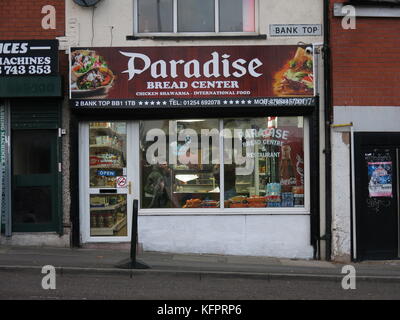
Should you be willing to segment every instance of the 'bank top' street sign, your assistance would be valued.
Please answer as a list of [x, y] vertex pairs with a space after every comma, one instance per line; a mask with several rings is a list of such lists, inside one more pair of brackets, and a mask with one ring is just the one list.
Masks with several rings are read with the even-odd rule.
[[277, 37], [302, 36], [322, 36], [322, 26], [319, 24], [270, 24], [270, 36]]

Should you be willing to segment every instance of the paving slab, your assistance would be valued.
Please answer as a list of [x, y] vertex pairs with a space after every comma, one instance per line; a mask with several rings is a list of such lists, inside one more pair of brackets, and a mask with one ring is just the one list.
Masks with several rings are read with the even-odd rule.
[[[185, 272], [193, 273], [198, 272], [202, 274], [217, 272], [231, 275], [238, 274], [271, 275], [302, 275], [310, 277], [320, 276], [335, 277], [343, 276], [341, 270], [344, 264], [325, 261], [261, 257], [237, 256], [206, 254], [185, 254], [150, 252], [143, 252], [136, 257], [150, 266], [152, 271]], [[0, 252], [0, 267], [6, 268], [18, 267], [23, 268], [34, 267], [41, 267], [45, 265], [52, 265], [58, 268], [70, 269], [77, 273], [81, 270], [109, 270], [109, 272], [118, 272], [116, 265], [123, 260], [129, 258], [129, 250], [87, 249], [52, 248], [46, 247], [1, 247]], [[391, 277], [395, 279], [400, 278], [400, 260], [392, 261], [368, 261], [360, 263], [352, 263], [356, 268], [357, 276], [378, 277]]]

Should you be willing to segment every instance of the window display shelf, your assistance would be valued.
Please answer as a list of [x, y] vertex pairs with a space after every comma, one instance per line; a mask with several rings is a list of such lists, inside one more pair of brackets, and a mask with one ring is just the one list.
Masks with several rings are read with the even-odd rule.
[[124, 151], [114, 145], [110, 144], [93, 144], [95, 145], [90, 145], [90, 148], [93, 149], [106, 149], [114, 151], [121, 153]]
[[107, 126], [91, 126], [90, 129], [93, 130], [102, 132], [108, 135], [111, 135], [124, 136], [112, 128]]
[[90, 166], [90, 169], [122, 169], [125, 168], [120, 165], [106, 164], [102, 165], [94, 165]]
[[121, 202], [114, 205], [111, 205], [103, 207], [90, 207], [90, 210], [93, 211], [110, 211], [115, 210], [119, 208], [124, 205], [126, 205], [126, 201], [122, 202]]
[[177, 194], [208, 194], [213, 193], [218, 194], [221, 192], [213, 191], [195, 191], [197, 192], [191, 191], [176, 191], [172, 193]]
[[199, 169], [193, 168], [195, 169], [174, 169], [172, 170], [176, 173], [182, 174], [189, 173], [187, 174], [195, 173], [212, 174], [211, 170], [207, 169]]
[[[209, 171], [202, 172], [198, 171], [194, 171], [190, 174], [186, 170], [184, 171], [177, 170], [175, 173], [175, 178], [176, 184], [175, 188], [174, 193], [189, 194], [191, 193], [196, 194], [207, 194], [216, 188], [216, 182], [211, 172]], [[192, 175], [195, 173], [198, 178], [185, 182], [177, 178], [180, 175], [184, 176], [186, 174]]]
[[117, 221], [115, 225], [109, 228], [92, 228], [91, 231], [91, 236], [112, 236], [126, 226], [127, 222], [127, 221], [126, 217], [118, 221]]

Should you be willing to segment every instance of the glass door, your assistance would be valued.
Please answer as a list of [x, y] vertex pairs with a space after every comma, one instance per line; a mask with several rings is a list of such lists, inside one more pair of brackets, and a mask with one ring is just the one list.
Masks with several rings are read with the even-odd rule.
[[17, 232], [28, 231], [53, 231], [58, 230], [58, 202], [58, 179], [57, 134], [55, 130], [13, 130], [12, 136], [13, 140], [12, 162], [13, 166], [13, 200], [12, 205], [13, 231]]
[[86, 179], [87, 188], [86, 197], [86, 208], [89, 209], [86, 215], [87, 210], [81, 210], [81, 214], [85, 214], [84, 231], [85, 237], [84, 241], [129, 241], [130, 233], [130, 224], [132, 205], [132, 180], [131, 175], [133, 170], [129, 169], [132, 165], [132, 161], [129, 156], [131, 147], [127, 140], [132, 138], [128, 133], [128, 122], [90, 122], [88, 125], [88, 134], [86, 137], [86, 164], [87, 162]]

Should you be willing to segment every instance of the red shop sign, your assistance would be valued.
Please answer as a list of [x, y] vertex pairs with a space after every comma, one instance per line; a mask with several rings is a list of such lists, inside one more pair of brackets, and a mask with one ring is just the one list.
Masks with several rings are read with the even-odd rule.
[[[188, 105], [247, 105], [256, 103], [264, 98], [279, 97], [281, 102], [288, 98], [314, 97], [314, 81], [312, 48], [301, 46], [229, 46], [211, 47], [197, 46], [195, 47], [108, 47], [84, 48], [72, 48], [70, 56], [70, 97], [75, 107], [127, 107], [131, 106], [160, 107], [174, 105], [174, 101], [187, 101]], [[293, 102], [299, 101], [293, 98]]]

